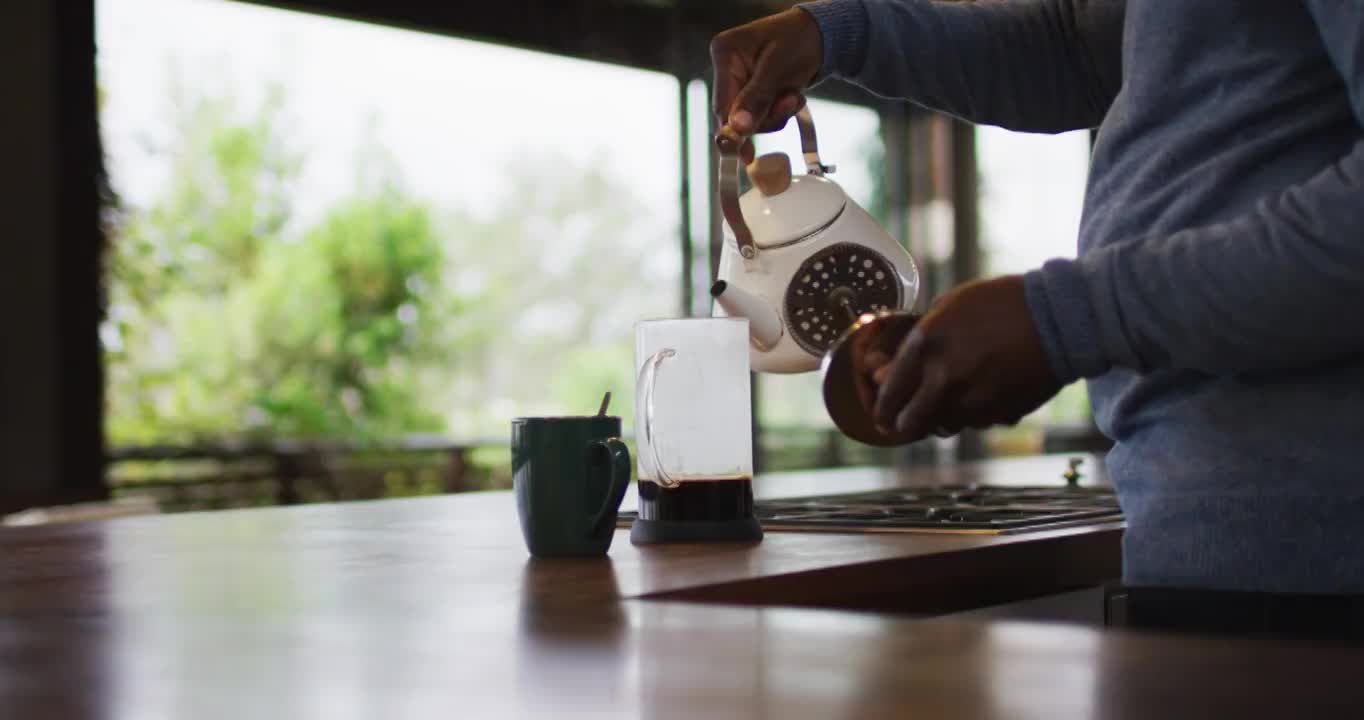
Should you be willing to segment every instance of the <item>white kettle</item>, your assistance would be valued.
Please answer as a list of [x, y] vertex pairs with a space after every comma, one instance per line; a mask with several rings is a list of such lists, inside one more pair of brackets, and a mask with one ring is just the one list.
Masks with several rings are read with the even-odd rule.
[[816, 370], [827, 349], [863, 314], [909, 309], [918, 297], [919, 277], [913, 258], [861, 207], [851, 200], [840, 186], [827, 177], [835, 168], [821, 164], [812, 116], [805, 107], [796, 114], [808, 174], [792, 177], [790, 160], [783, 152], [760, 156], [746, 168], [754, 187], [739, 197], [740, 138], [724, 129], [718, 137], [720, 206], [728, 227], [712, 293], [715, 316], [743, 316], [750, 320], [750, 363], [754, 372], [793, 373]]

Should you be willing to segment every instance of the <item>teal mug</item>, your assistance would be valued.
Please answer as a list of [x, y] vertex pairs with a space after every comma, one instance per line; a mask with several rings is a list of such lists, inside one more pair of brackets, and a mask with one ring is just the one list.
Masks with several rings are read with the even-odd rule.
[[522, 532], [529, 551], [535, 557], [585, 557], [606, 555], [614, 537], [618, 509], [629, 484], [632, 466], [628, 449], [620, 439], [621, 419], [613, 416], [586, 416], [582, 417], [534, 417], [513, 419], [511, 441], [513, 481]]

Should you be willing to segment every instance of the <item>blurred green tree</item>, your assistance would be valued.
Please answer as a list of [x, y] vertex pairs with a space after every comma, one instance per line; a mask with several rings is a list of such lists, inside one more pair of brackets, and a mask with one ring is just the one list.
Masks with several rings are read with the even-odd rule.
[[447, 217], [446, 246], [449, 250], [446, 273], [448, 301], [461, 311], [446, 326], [459, 350], [449, 378], [450, 430], [458, 437], [502, 436], [511, 414], [584, 414], [594, 412], [604, 391], [614, 392], [612, 411], [631, 423], [633, 389], [633, 325], [642, 318], [672, 316], [677, 311], [676, 278], [681, 269], [674, 234], [652, 217], [628, 186], [593, 167], [578, 167], [563, 158], [551, 157], [506, 167], [507, 192], [498, 204], [479, 213], [459, 209]]
[[402, 191], [392, 160], [371, 136], [359, 148], [354, 190], [305, 228], [293, 210], [305, 158], [288, 150], [285, 92], [275, 87], [252, 113], [230, 96], [178, 98], [175, 131], [158, 156], [166, 160], [167, 180], [152, 201], [120, 211], [112, 251], [110, 313], [103, 332], [109, 373], [108, 430], [113, 443], [187, 442], [247, 436], [372, 440], [443, 431], [465, 439], [501, 437], [511, 415], [591, 413], [605, 390], [615, 392], [614, 410], [630, 421], [634, 321], [675, 312], [678, 263], [672, 237], [621, 181], [558, 157], [511, 164], [503, 172], [507, 190], [493, 206], [436, 211]]
[[291, 203], [302, 158], [287, 151], [283, 131], [284, 93], [274, 87], [256, 113], [244, 113], [232, 96], [180, 98], [172, 139], [160, 153], [169, 160], [164, 192], [144, 208], [123, 208], [111, 251], [111, 303], [103, 333], [109, 377], [109, 434], [115, 443], [185, 441], [256, 434], [364, 439], [391, 433], [441, 430], [444, 424], [424, 388], [429, 368], [444, 355], [436, 329], [441, 300], [435, 294], [445, 257], [427, 207], [403, 197], [392, 181], [362, 187], [330, 209], [314, 227], [295, 232]]
[[373, 195], [344, 199], [298, 241], [269, 245], [249, 283], [243, 284], [243, 313], [249, 318], [252, 343], [239, 368], [252, 376], [249, 406], [272, 434], [294, 437], [347, 437], [361, 439], [443, 430], [444, 419], [426, 391], [430, 372], [444, 353], [437, 334], [439, 297], [434, 298], [444, 254], [427, 209], [390, 188]]

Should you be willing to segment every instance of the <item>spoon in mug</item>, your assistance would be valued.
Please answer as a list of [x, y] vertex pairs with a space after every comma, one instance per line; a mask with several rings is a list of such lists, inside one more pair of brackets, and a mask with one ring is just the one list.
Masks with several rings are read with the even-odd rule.
[[611, 391], [607, 391], [603, 398], [598, 411], [597, 416], [601, 417], [606, 415], [611, 399], [612, 395]]

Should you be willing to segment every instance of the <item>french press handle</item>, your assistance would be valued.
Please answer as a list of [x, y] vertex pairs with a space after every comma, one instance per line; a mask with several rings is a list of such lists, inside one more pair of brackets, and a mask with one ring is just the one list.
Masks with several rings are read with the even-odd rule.
[[[741, 160], [741, 148], [745, 139], [726, 125], [717, 133], [716, 144], [719, 152], [718, 187], [722, 213], [734, 233], [739, 252], [743, 258], [750, 260], [757, 256], [757, 249], [750, 230], [742, 215], [739, 200], [739, 192]], [[800, 109], [795, 116], [801, 139], [802, 150], [808, 174], [818, 176], [833, 172], [835, 167], [822, 164], [818, 152], [816, 130], [808, 106]]]
[[649, 452], [645, 457], [652, 467], [653, 480], [662, 487], [671, 489], [681, 484], [667, 472], [658, 448], [656, 431], [654, 394], [660, 366], [668, 359], [676, 356], [676, 351], [671, 348], [664, 348], [653, 354], [645, 363], [641, 369], [637, 385], [643, 389], [642, 404], [643, 415], [642, 423]]

